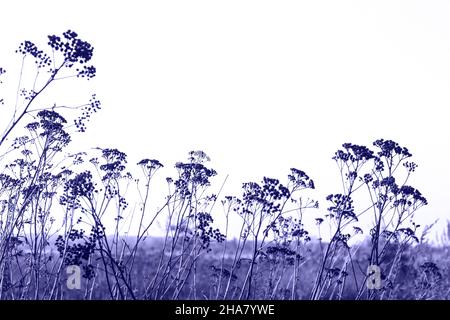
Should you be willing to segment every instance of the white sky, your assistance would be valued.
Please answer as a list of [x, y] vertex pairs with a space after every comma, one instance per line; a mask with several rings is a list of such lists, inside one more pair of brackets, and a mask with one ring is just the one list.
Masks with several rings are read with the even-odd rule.
[[[0, 65], [11, 71], [18, 70], [20, 61], [14, 50], [25, 39], [45, 43], [47, 34], [58, 34], [70, 28], [94, 45], [98, 76], [83, 93], [86, 98], [95, 91], [103, 103], [103, 110], [91, 123], [87, 133], [74, 141], [81, 150], [90, 147], [116, 147], [128, 153], [132, 164], [144, 157], [157, 158], [170, 168], [176, 161], [184, 160], [188, 151], [201, 149], [211, 156], [213, 166], [220, 174], [215, 183], [218, 188], [225, 174], [230, 174], [225, 194], [240, 194], [239, 185], [249, 180], [259, 181], [264, 175], [284, 179], [291, 166], [304, 170], [315, 180], [323, 214], [327, 206], [324, 199], [326, 194], [339, 192], [338, 172], [331, 156], [345, 142], [369, 145], [378, 138], [392, 139], [409, 148], [419, 166], [413, 182], [429, 200], [430, 205], [418, 212], [417, 219], [426, 223], [438, 218], [450, 217], [448, 194], [450, 187], [448, 109], [450, 102], [450, 1], [244, 1], [80, 1], [69, 3], [48, 0], [34, 1], [3, 0], [0, 4]], [[58, 102], [71, 92], [59, 91]]]

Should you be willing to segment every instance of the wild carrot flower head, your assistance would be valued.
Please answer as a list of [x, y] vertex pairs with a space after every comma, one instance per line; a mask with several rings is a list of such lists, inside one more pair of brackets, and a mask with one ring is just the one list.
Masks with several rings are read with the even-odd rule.
[[153, 159], [143, 159], [137, 163], [142, 169], [143, 170], [145, 175], [149, 177], [158, 169], [164, 166], [157, 160]]
[[295, 168], [291, 168], [291, 172], [288, 176], [289, 181], [292, 183], [294, 191], [295, 190], [308, 188], [312, 189], [315, 189], [315, 186], [313, 180], [303, 171]]
[[331, 202], [333, 204], [328, 209], [332, 216], [337, 218], [341, 217], [351, 219], [358, 220], [354, 211], [353, 201], [350, 196], [341, 194], [331, 194], [326, 197], [326, 200]]
[[403, 147], [402, 147], [397, 143], [391, 140], [378, 139], [372, 144], [380, 149], [377, 153], [379, 157], [392, 157], [395, 155], [399, 155], [405, 158], [411, 157], [412, 155], [407, 148]]
[[349, 143], [345, 143], [341, 146], [343, 146], [344, 150], [338, 150], [333, 158], [333, 159], [337, 161], [340, 160], [344, 162], [351, 161], [351, 162], [358, 161], [366, 161], [372, 159], [374, 156], [372, 151], [366, 147]]
[[91, 60], [93, 53], [93, 47], [89, 43], [78, 38], [78, 34], [73, 31], [69, 30], [63, 33], [62, 37], [54, 35], [47, 36], [49, 40], [48, 44], [52, 49], [56, 51], [60, 51], [64, 56], [67, 61], [73, 64], [77, 62], [83, 64]]
[[125, 164], [127, 163], [126, 158], [126, 154], [116, 149], [111, 149], [107, 148], [102, 150], [102, 156], [106, 162], [100, 166], [100, 170], [104, 171], [105, 175], [103, 176], [103, 180], [116, 179], [122, 177], [122, 172], [126, 169]]
[[39, 50], [37, 46], [32, 42], [27, 40], [27, 41], [22, 42], [19, 46], [18, 50], [16, 52], [21, 54], [25, 56], [29, 55], [35, 58], [35, 62], [39, 68], [42, 68], [51, 65], [52, 61], [48, 55], [41, 50]]
[[188, 196], [198, 187], [206, 187], [210, 185], [210, 178], [211, 178], [217, 175], [217, 172], [213, 169], [206, 167], [203, 163], [209, 161], [209, 157], [202, 151], [190, 151], [189, 154], [188, 162], [179, 162], [175, 164], [175, 168], [177, 169], [178, 173], [178, 179], [174, 182], [178, 192], [184, 196]]

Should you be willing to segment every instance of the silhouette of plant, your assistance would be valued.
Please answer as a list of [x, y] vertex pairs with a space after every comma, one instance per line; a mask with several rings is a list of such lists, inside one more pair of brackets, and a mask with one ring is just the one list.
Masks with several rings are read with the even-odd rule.
[[[414, 214], [429, 202], [409, 181], [417, 168], [408, 149], [391, 140], [379, 139], [370, 147], [345, 142], [332, 158], [338, 169], [341, 189], [325, 197], [327, 204], [323, 209], [310, 196], [316, 187], [314, 181], [302, 170], [291, 168], [285, 180], [264, 176], [261, 182], [243, 182], [241, 196], [221, 196], [226, 179], [216, 193], [214, 182], [218, 174], [210, 165], [210, 159], [204, 151], [190, 151], [185, 161], [175, 162], [173, 174], [165, 179], [168, 191], [164, 199], [157, 199], [158, 181], [155, 177], [167, 169], [157, 159], [145, 158], [130, 166], [127, 153], [113, 147], [103, 148], [94, 146], [69, 154], [67, 148], [76, 135], [85, 132], [92, 116], [101, 109], [101, 103], [94, 93], [86, 103], [74, 107], [65, 104], [39, 105], [37, 98], [44, 94], [51, 96], [51, 84], [70, 78], [89, 81], [96, 76], [96, 68], [91, 64], [94, 50], [91, 44], [81, 39], [76, 32], [69, 30], [59, 35], [50, 35], [45, 50], [30, 41], [23, 41], [16, 52], [22, 57], [17, 93], [13, 99], [0, 98], [1, 112], [9, 120], [0, 137], [0, 299], [143, 299], [424, 299], [449, 298], [449, 253], [426, 244], [423, 238], [431, 227], [425, 226], [420, 236], [421, 226], [414, 222]], [[82, 268], [82, 290], [70, 291], [65, 282], [69, 265]], [[380, 287], [370, 286], [374, 273], [367, 270], [379, 270]], [[310, 229], [306, 220], [316, 221], [319, 239]], [[323, 229], [328, 223], [330, 239], [322, 239]], [[0, 86], [9, 73], [0, 67]], [[307, 216], [311, 211], [319, 213], [320, 217]], [[438, 261], [436, 251], [442, 255]]]

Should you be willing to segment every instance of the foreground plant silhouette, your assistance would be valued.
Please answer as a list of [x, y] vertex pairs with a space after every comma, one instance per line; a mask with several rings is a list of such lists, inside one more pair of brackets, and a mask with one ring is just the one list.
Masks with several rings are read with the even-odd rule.
[[[168, 196], [150, 203], [152, 188], [162, 188], [154, 185], [154, 177], [165, 167], [157, 160], [147, 158], [130, 167], [125, 153], [114, 148], [98, 148], [67, 155], [63, 154], [75, 134], [82, 134], [92, 114], [100, 110], [100, 103], [94, 94], [87, 103], [71, 107], [65, 104], [38, 105], [38, 97], [51, 92], [52, 83], [73, 77], [88, 79], [95, 77], [96, 67], [87, 64], [93, 57], [93, 47], [70, 30], [59, 36], [48, 36], [48, 53], [26, 40], [16, 52], [23, 56], [17, 95], [12, 101], [0, 96], [4, 112], [11, 111], [11, 119], [0, 138], [0, 299], [336, 299], [407, 299], [449, 298], [448, 251], [441, 251], [442, 261], [434, 261], [432, 251], [417, 233], [420, 228], [412, 219], [415, 212], [428, 203], [422, 194], [407, 182], [417, 167], [409, 150], [390, 140], [376, 140], [371, 148], [347, 143], [334, 154], [343, 188], [325, 199], [330, 205], [324, 210], [309, 196], [316, 186], [305, 171], [292, 168], [285, 180], [265, 176], [260, 183], [250, 182], [242, 184], [242, 196], [225, 196], [210, 191], [217, 172], [209, 166], [210, 158], [202, 151], [191, 151], [186, 161], [175, 163], [176, 176], [166, 178]], [[305, 226], [305, 215], [326, 211], [316, 220], [319, 234], [327, 223], [331, 232], [329, 241], [313, 238]], [[68, 290], [66, 283], [68, 265], [81, 267], [83, 280], [81, 290]], [[374, 275], [367, 270], [380, 270], [381, 285], [375, 289], [371, 282]], [[214, 220], [222, 213], [226, 224], [218, 226]], [[366, 242], [351, 241], [362, 234], [369, 238]], [[155, 230], [163, 230], [162, 238], [151, 236]], [[362, 217], [371, 215], [370, 223], [360, 223]], [[26, 69], [30, 59], [36, 63], [34, 69]], [[5, 70], [0, 67], [0, 77], [6, 76]], [[127, 231], [136, 226], [133, 237]], [[238, 238], [230, 237], [236, 230]], [[25, 79], [33, 80], [27, 86]]]

